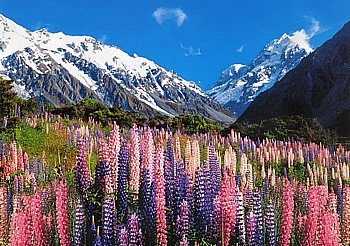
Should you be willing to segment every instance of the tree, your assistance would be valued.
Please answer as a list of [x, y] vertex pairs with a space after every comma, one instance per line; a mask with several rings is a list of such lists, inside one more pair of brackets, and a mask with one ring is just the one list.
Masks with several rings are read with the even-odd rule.
[[11, 90], [13, 86], [12, 87], [13, 80], [6, 80], [1, 77], [0, 78], [0, 117], [3, 118], [4, 116], [8, 116], [10, 112], [14, 107], [16, 103], [16, 93], [12, 91]]

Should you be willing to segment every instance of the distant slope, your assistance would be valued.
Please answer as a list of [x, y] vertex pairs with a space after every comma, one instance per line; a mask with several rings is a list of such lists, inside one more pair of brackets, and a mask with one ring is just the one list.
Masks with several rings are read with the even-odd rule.
[[274, 117], [278, 117], [296, 115], [300, 115], [311, 118], [317, 118], [322, 125], [333, 129], [343, 136], [350, 136], [350, 123], [349, 119], [350, 105], [350, 21], [341, 30], [314, 52], [307, 57], [294, 69], [287, 74], [269, 90], [259, 95], [239, 119], [238, 122], [256, 122]]
[[304, 30], [296, 31], [291, 35], [283, 34], [279, 39], [275, 39], [265, 46], [252, 62], [247, 65], [238, 64], [234, 64], [222, 72], [219, 79], [214, 88], [208, 91], [208, 94], [214, 99], [220, 102], [237, 115], [240, 116], [255, 98], [262, 92], [270, 88], [278, 81], [289, 71], [299, 64], [302, 59], [313, 51], [308, 42], [308, 36]]
[[24, 98], [33, 96], [38, 100], [49, 102], [57, 106], [71, 102], [76, 103], [85, 98], [91, 98], [96, 99], [109, 106], [113, 106], [151, 116], [158, 114], [173, 116], [184, 113], [200, 114], [208, 119], [216, 120], [224, 122], [230, 122], [234, 120], [232, 113], [227, 110], [217, 102], [210, 98], [193, 82], [187, 81], [175, 74], [166, 70], [149, 60], [136, 55], [132, 57], [117, 47], [103, 44], [91, 37], [85, 36], [70, 36], [63, 33], [51, 33], [44, 29], [31, 32], [3, 16], [0, 14], [0, 72], [16, 81], [15, 90]]

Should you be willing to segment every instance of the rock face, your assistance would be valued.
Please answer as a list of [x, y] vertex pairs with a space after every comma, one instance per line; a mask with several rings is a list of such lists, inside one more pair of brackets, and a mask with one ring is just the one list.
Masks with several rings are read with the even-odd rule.
[[290, 35], [284, 34], [278, 39], [273, 40], [263, 48], [263, 49], [251, 63], [247, 65], [237, 64], [232, 65], [222, 72], [216, 86], [207, 92], [211, 97], [224, 105], [234, 113], [239, 116], [243, 113], [253, 100], [262, 92], [270, 88], [289, 71], [299, 64], [302, 59], [313, 51], [308, 42], [308, 36], [303, 29]]
[[314, 52], [304, 59], [301, 62], [297, 67], [289, 72], [282, 80], [278, 82], [269, 90], [259, 95], [239, 119], [239, 122], [258, 122], [264, 119], [275, 117], [298, 115], [318, 119], [322, 125], [336, 130], [341, 135], [346, 136], [350, 136], [350, 21], [341, 30]]
[[0, 14], [0, 73], [15, 80], [14, 89], [23, 98], [34, 96], [38, 101], [50, 102], [56, 106], [70, 102], [76, 103], [85, 98], [92, 98], [100, 101], [109, 106], [113, 106], [151, 116], [158, 114], [173, 116], [183, 113], [198, 113], [209, 119], [225, 122], [231, 122], [235, 120], [234, 115], [207, 95], [193, 82], [189, 82], [159, 66], [150, 60], [135, 55], [131, 56], [116, 47], [103, 44], [91, 37], [85, 36], [71, 36], [61, 33], [51, 33], [44, 29], [31, 32], [3, 16]]

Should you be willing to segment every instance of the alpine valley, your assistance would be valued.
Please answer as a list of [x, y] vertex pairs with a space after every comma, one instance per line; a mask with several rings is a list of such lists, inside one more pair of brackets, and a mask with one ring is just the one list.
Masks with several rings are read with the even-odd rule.
[[23, 98], [33, 97], [38, 101], [49, 102], [56, 106], [60, 106], [69, 103], [76, 103], [85, 98], [95, 99], [109, 106], [116, 106], [122, 109], [133, 111], [149, 116], [160, 114], [171, 116], [175, 116], [182, 113], [199, 114], [208, 119], [229, 123], [235, 120], [234, 115], [206, 94], [193, 82], [187, 81], [175, 74], [161, 67], [154, 62], [136, 55], [130, 56], [117, 47], [106, 45], [89, 36], [70, 36], [63, 33], [51, 33], [44, 29], [31, 32], [0, 14], [0, 73], [14, 80], [14, 90]]
[[224, 105], [239, 117], [260, 93], [269, 89], [278, 81], [283, 78], [285, 74], [299, 64], [301, 60], [313, 51], [308, 42], [309, 36], [303, 29], [294, 33], [291, 35], [283, 34], [279, 39], [275, 39], [265, 46], [261, 52], [257, 55], [255, 59], [247, 65], [239, 64], [233, 64], [222, 72], [216, 84], [208, 93], [211, 97]]

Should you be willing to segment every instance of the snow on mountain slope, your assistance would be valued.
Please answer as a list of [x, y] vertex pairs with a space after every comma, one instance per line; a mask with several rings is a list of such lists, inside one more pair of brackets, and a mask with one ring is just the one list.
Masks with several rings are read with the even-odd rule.
[[69, 102], [77, 102], [87, 97], [94, 98], [110, 106], [115, 105], [123, 109], [135, 111], [149, 115], [160, 113], [166, 115], [173, 116], [183, 113], [198, 113], [210, 119], [230, 122], [234, 120], [232, 113], [210, 98], [193, 82], [189, 82], [157, 65], [152, 61], [136, 55], [130, 56], [117, 47], [106, 45], [89, 36], [70, 36], [63, 33], [51, 33], [44, 29], [31, 32], [0, 14], [0, 73], [7, 76], [16, 81], [14, 87], [19, 94], [27, 97], [33, 96], [40, 100], [49, 101], [55, 105], [59, 105]]
[[263, 49], [251, 63], [247, 65], [237, 64], [232, 65], [222, 72], [216, 84], [208, 93], [212, 98], [223, 104], [238, 116], [242, 114], [252, 101], [262, 92], [270, 88], [278, 81], [289, 71], [299, 64], [303, 58], [313, 51], [308, 42], [308, 36], [303, 29], [290, 35], [284, 34], [278, 39], [273, 40], [263, 48]]

